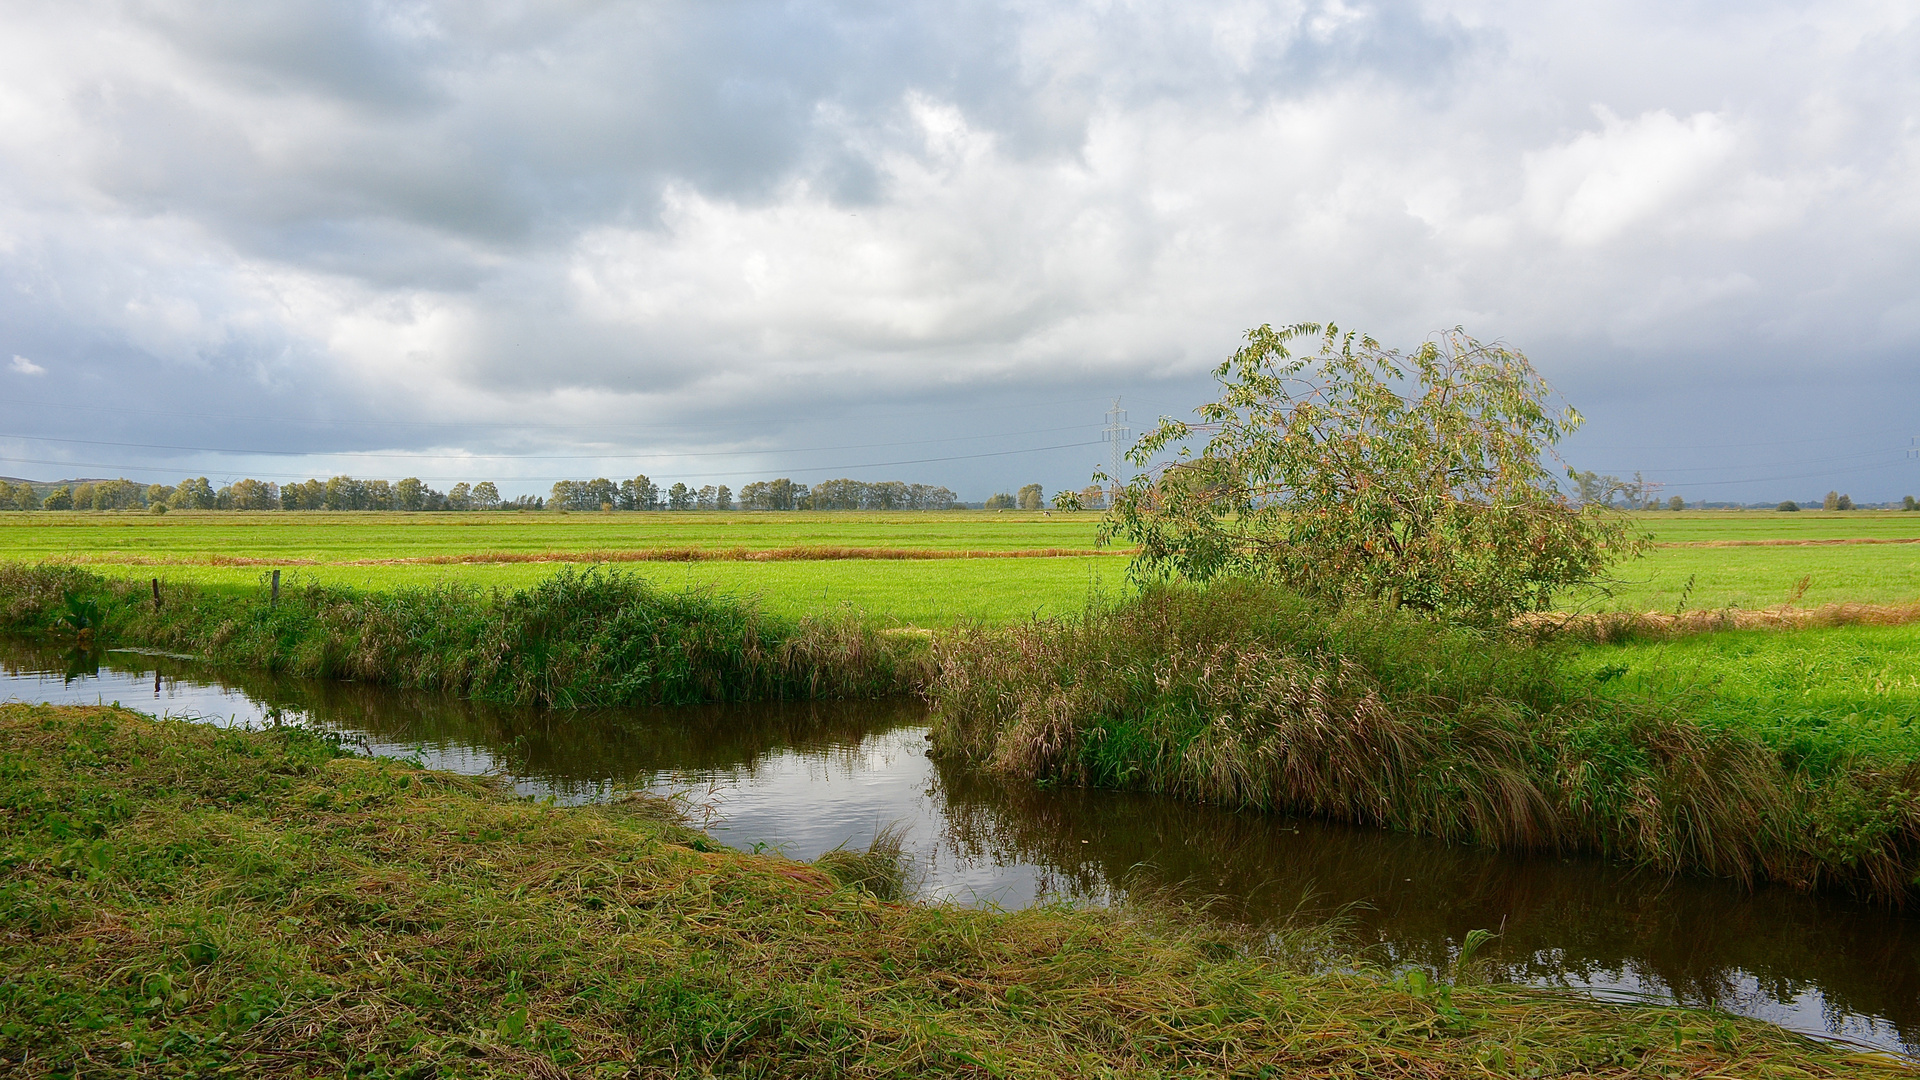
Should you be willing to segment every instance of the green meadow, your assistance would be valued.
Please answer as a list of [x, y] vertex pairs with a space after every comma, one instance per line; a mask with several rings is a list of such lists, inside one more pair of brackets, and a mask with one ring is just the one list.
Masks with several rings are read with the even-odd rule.
[[1790, 631], [1741, 630], [1679, 636], [1583, 649], [1576, 666], [1618, 694], [1649, 694], [1682, 702], [1691, 715], [1714, 726], [1758, 736], [1790, 760], [1822, 772], [1852, 754], [1920, 760], [1920, 623], [1901, 626], [1848, 626]]
[[[937, 627], [970, 620], [1000, 623], [1081, 610], [1092, 592], [1115, 596], [1129, 589], [1124, 551], [1094, 555], [1098, 517], [1090, 513], [975, 512], [643, 513], [191, 513], [46, 512], [0, 515], [0, 561], [81, 563], [103, 573], [251, 592], [275, 566], [285, 580], [380, 590], [455, 580], [482, 586], [525, 587], [549, 575], [561, 564], [633, 560], [629, 568], [660, 584], [756, 598], [766, 610], [788, 616], [850, 608], [882, 624]], [[1646, 559], [1620, 568], [1620, 583], [1607, 595], [1569, 595], [1563, 606], [1584, 611], [1775, 606], [1796, 595], [1803, 606], [1840, 602], [1891, 603], [1920, 599], [1920, 541], [1920, 518], [1920, 513], [1648, 512], [1635, 518], [1660, 543]]]

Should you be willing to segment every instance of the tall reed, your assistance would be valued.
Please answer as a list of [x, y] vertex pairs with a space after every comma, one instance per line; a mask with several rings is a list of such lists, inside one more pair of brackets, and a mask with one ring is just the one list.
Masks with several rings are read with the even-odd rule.
[[1887, 899], [1905, 898], [1920, 867], [1920, 771], [1915, 765], [1862, 760], [1821, 778], [1800, 772], [1756, 739], [1705, 727], [1688, 719], [1689, 700], [1606, 695], [1568, 676], [1560, 644], [1514, 633], [1462, 629], [1399, 611], [1366, 607], [1327, 610], [1269, 586], [1229, 581], [1206, 589], [1162, 585], [1120, 604], [1096, 604], [1077, 617], [950, 633], [937, 644], [939, 671], [932, 688], [935, 750], [1011, 777], [1149, 790], [1220, 803], [1306, 813], [1519, 850], [1594, 851], [1668, 870], [1843, 886]]
[[307, 676], [445, 691], [494, 702], [546, 704], [569, 707], [876, 696], [912, 692], [929, 678], [930, 651], [923, 639], [881, 633], [851, 616], [787, 620], [768, 615], [752, 603], [698, 591], [670, 591], [621, 571], [567, 568], [525, 590], [482, 590], [456, 583], [375, 593], [309, 583], [283, 588], [280, 600], [167, 584], [156, 604], [143, 584], [108, 578], [72, 566], [0, 564], [0, 632], [52, 634], [70, 596], [90, 597], [103, 611], [102, 640], [193, 653], [215, 663]]

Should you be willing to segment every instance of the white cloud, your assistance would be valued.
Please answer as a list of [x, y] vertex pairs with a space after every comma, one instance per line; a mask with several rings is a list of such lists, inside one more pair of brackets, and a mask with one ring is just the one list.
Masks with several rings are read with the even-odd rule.
[[[1737, 351], [1744, 376], [1801, 369], [1869, 372], [1920, 347], [1911, 298], [1920, 268], [1920, 31], [1893, 6], [1841, 3], [1744, 9], [1305, 0], [964, 5], [815, 5], [756, 11], [690, 2], [542, 10], [418, 2], [398, 16], [315, 2], [266, 20], [222, 5], [52, 1], [9, 5], [0, 33], [0, 350], [57, 357], [74, 386], [143, 386], [158, 399], [425, 419], [713, 417], [711, 439], [744, 439], [767, 421], [770, 389], [814, 415], [879, 399], [934, 411], [952, 396], [1023, 385], [1107, 386], [1202, 373], [1258, 321], [1334, 317], [1402, 342], [1456, 322], [1527, 345], [1556, 378], [1630, 395], [1647, 367], [1705, 382]], [[1834, 325], [1873, 327], [1872, 351], [1825, 348]]]
[[1736, 136], [1720, 116], [1703, 112], [1682, 120], [1661, 109], [1626, 122], [1603, 107], [1596, 109], [1603, 130], [1584, 133], [1566, 143], [1524, 155], [1525, 203], [1533, 222], [1568, 243], [1584, 245], [1610, 240], [1631, 228], [1664, 225], [1669, 228], [1682, 223], [1674, 209], [1698, 198], [1716, 196], [1716, 174], [1735, 152]]
[[20, 355], [16, 354], [11, 357], [10, 370], [17, 374], [29, 376], [38, 376], [46, 374], [46, 368]]

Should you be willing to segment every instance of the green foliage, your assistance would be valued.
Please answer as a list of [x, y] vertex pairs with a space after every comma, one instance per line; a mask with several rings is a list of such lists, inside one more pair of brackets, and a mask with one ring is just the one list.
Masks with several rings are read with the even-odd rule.
[[1777, 511], [1784, 512], [1797, 512], [1802, 508], [1795, 502], [1790, 500], [1781, 502], [1776, 508]]
[[64, 485], [54, 488], [47, 493], [41, 504], [42, 509], [53, 511], [74, 509], [73, 491], [69, 486]]
[[104, 617], [99, 604], [93, 597], [83, 595], [71, 589], [63, 592], [64, 608], [54, 618], [54, 627], [84, 640], [90, 640], [103, 628]]
[[1039, 484], [1028, 484], [1021, 487], [1017, 493], [1018, 509], [1029, 511], [1043, 510], [1046, 506], [1043, 487]]
[[1685, 501], [1681, 496], [1675, 495], [1668, 500], [1667, 509], [1674, 512], [1683, 511], [1686, 509]]
[[4, 480], [0, 480], [0, 512], [19, 510], [34, 510], [40, 508], [40, 502], [31, 485], [24, 483], [16, 485]]
[[983, 503], [983, 510], [994, 511], [1014, 509], [1018, 506], [1012, 494], [1001, 492], [991, 496]]
[[1913, 495], [1908, 495], [1903, 497], [1903, 510], [1908, 511], [1913, 511], [1920, 510], [1920, 504]]
[[[1274, 580], [1306, 595], [1330, 600], [1373, 599], [1485, 625], [1551, 606], [1568, 589], [1602, 584], [1613, 561], [1642, 554], [1650, 538], [1632, 535], [1626, 521], [1596, 504], [1575, 508], [1559, 493], [1543, 458], [1581, 419], [1570, 409], [1552, 415], [1545, 406], [1550, 391], [1521, 353], [1498, 344], [1486, 345], [1455, 329], [1405, 355], [1333, 326], [1300, 325], [1249, 331], [1248, 344], [1214, 373], [1224, 389], [1220, 400], [1200, 406], [1201, 427], [1166, 419], [1128, 453], [1143, 473], [1123, 490], [1103, 526], [1103, 537], [1122, 537], [1140, 546], [1134, 565], [1140, 578], [1203, 581], [1234, 574]], [[1176, 459], [1156, 464], [1155, 456], [1203, 432], [1210, 436], [1197, 459], [1184, 446]], [[1313, 354], [1296, 358], [1288, 347], [1302, 338], [1317, 345]]]
[[208, 479], [204, 477], [184, 479], [175, 489], [170, 501], [172, 508], [178, 510], [208, 510], [217, 508], [217, 496]]

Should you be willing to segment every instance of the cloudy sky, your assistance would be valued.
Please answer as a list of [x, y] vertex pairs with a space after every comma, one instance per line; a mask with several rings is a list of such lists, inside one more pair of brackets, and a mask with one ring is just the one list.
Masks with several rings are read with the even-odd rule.
[[543, 491], [555, 477], [605, 475], [733, 484], [775, 475], [938, 481], [973, 499], [1029, 481], [1078, 487], [1101, 458], [1101, 415], [1117, 394], [1136, 425], [1204, 400], [1211, 370], [1251, 325], [1331, 319], [1403, 346], [1452, 324], [1521, 346], [1590, 424], [1565, 451], [1573, 466], [1652, 477], [1688, 499], [1801, 499], [1836, 487], [1865, 502], [1920, 492], [1920, 313], [1920, 2], [1731, 3], [1055, 2], [330, 2], [234, 0], [9, 0], [0, 29], [0, 475], [273, 478], [331, 474], [499, 481], [508, 493]]

